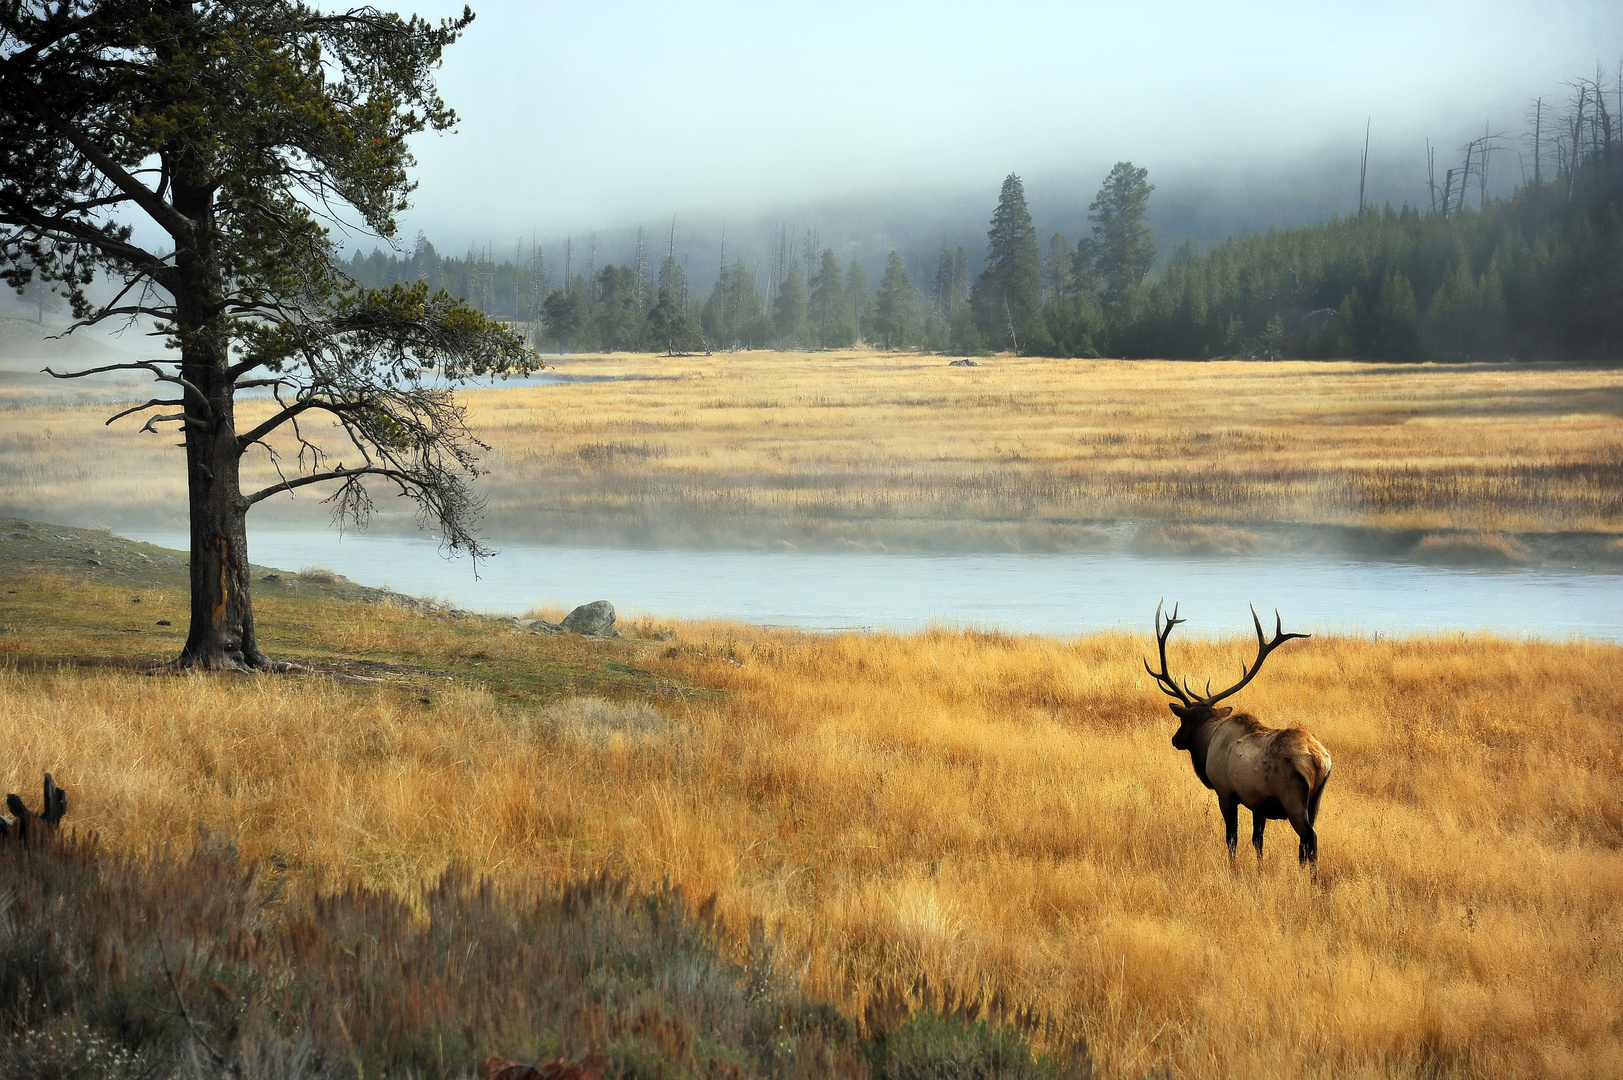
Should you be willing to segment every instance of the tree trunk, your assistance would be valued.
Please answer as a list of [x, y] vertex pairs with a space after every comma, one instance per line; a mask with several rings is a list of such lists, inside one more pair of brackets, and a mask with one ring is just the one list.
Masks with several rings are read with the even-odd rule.
[[181, 376], [190, 386], [183, 388], [190, 529], [191, 622], [188, 637], [178, 662], [181, 667], [248, 670], [270, 666], [255, 639], [245, 521], [247, 505], [239, 486], [240, 453], [234, 421], [234, 391], [227, 335], [219, 313], [224, 289], [214, 243], [216, 232], [212, 187], [182, 160], [174, 170], [173, 205], [195, 225], [190, 237], [177, 237], [176, 262], [184, 283], [176, 293], [176, 333], [181, 349]]
[[268, 659], [260, 652], [256, 642], [246, 538], [246, 505], [238, 484], [239, 462], [230, 388], [223, 393], [209, 395], [214, 409], [214, 422], [198, 430], [188, 425], [186, 440], [190, 526], [191, 621], [188, 637], [179, 661], [181, 666], [211, 669], [255, 669], [268, 666]]

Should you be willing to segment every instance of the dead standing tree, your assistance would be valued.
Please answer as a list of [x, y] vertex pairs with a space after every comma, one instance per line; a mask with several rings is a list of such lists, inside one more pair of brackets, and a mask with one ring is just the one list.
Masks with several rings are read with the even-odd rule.
[[[263, 669], [271, 665], [255, 641], [245, 515], [258, 501], [308, 485], [334, 485], [335, 512], [360, 524], [372, 508], [365, 481], [382, 480], [418, 503], [451, 548], [482, 553], [471, 527], [479, 505], [470, 488], [479, 446], [449, 388], [465, 378], [533, 369], [539, 363], [515, 332], [427, 285], [362, 290], [342, 272], [325, 223], [347, 220], [387, 238], [410, 190], [408, 136], [456, 122], [435, 89], [432, 72], [473, 15], [433, 24], [368, 8], [332, 13], [291, 0], [166, 0], [138, 5], [109, 0], [20, 0], [0, 7], [0, 267], [13, 287], [39, 276], [68, 294], [80, 327], [110, 319], [150, 319], [170, 352], [161, 358], [59, 374], [70, 379], [116, 369], [144, 371], [169, 392], [118, 414], [149, 413], [144, 431], [177, 424], [185, 451], [190, 519], [191, 627], [179, 664], [205, 668]], [[236, 425], [236, 393], [249, 387], [271, 390], [279, 409], [246, 432]], [[282, 482], [245, 494], [239, 484], [241, 460], [257, 447], [272, 455]], [[98, 307], [83, 291], [98, 271], [123, 285], [114, 300]], [[166, 237], [168, 248], [138, 244], [127, 221], [139, 214]], [[290, 437], [297, 456], [286, 461], [272, 450], [272, 436]], [[311, 423], [319, 416], [332, 422], [321, 438]]]

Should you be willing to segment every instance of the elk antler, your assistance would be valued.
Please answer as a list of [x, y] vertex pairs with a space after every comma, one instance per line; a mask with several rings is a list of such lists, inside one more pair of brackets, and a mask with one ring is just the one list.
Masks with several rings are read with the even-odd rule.
[[1158, 603], [1155, 618], [1155, 628], [1157, 637], [1161, 669], [1159, 674], [1150, 668], [1147, 658], [1143, 661], [1146, 671], [1155, 678], [1164, 693], [1177, 698], [1186, 706], [1191, 706], [1196, 702], [1186, 687], [1182, 688], [1169, 676], [1166, 652], [1166, 643], [1174, 627], [1185, 620], [1177, 618], [1178, 606], [1175, 602], [1174, 612], [1166, 617], [1163, 630], [1162, 614], [1164, 599]]
[[[1272, 641], [1266, 640], [1260, 619], [1253, 604], [1251, 608], [1259, 646], [1257, 657], [1249, 670], [1242, 661], [1242, 678], [1232, 687], [1211, 695], [1209, 681], [1207, 685], [1208, 695], [1197, 699], [1202, 704], [1210, 706], [1235, 693], [1247, 685], [1259, 670], [1266, 658], [1274, 649], [1287, 640], [1310, 637], [1310, 634], [1283, 633], [1281, 616], [1276, 608], [1276, 633]], [[1165, 665], [1163, 652], [1163, 670]]]

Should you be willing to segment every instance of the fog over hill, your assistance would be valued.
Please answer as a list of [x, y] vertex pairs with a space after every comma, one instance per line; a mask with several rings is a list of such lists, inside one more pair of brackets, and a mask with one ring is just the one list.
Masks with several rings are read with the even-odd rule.
[[[425, 235], [444, 256], [461, 256], [472, 248], [498, 261], [529, 261], [540, 248], [551, 280], [561, 282], [567, 258], [572, 274], [632, 260], [640, 228], [651, 259], [657, 263], [671, 246], [702, 294], [715, 279], [723, 254], [729, 264], [740, 257], [762, 277], [775, 245], [787, 238], [791, 253], [803, 262], [808, 230], [818, 251], [831, 246], [844, 264], [856, 260], [876, 279], [890, 250], [902, 252], [910, 276], [921, 287], [927, 283], [940, 248], [963, 246], [977, 272], [985, 253], [986, 232], [1003, 174], [998, 172], [978, 188], [922, 188], [785, 203], [772, 208], [731, 213], [715, 208], [607, 222], [553, 233], [524, 227], [522, 211], [515, 209], [511, 223], [478, 239], [452, 221]], [[1141, 160], [1156, 188], [1148, 216], [1163, 263], [1186, 240], [1202, 251], [1238, 232], [1314, 222], [1357, 211], [1360, 146], [1353, 145], [1277, 162], [1233, 162], [1227, 167], [1157, 169], [1153, 160]], [[1072, 243], [1089, 233], [1088, 208], [1113, 160], [1087, 166], [1028, 173], [1023, 178], [1040, 242], [1059, 232]], [[1365, 197], [1368, 202], [1421, 205], [1428, 199], [1423, 140], [1406, 157], [1393, 148], [1372, 154]], [[1488, 196], [1508, 194], [1521, 180], [1522, 163], [1513, 152], [1490, 164]], [[373, 238], [357, 237], [350, 250], [388, 249]], [[408, 254], [416, 240], [403, 234], [399, 247]]]
[[[1531, 162], [1517, 137], [1532, 97], [1563, 98], [1569, 80], [1623, 57], [1623, 21], [1605, 0], [1481, 5], [1370, 3], [1353, 10], [1272, 3], [885, 5], [706, 5], [700, 10], [632, 2], [592, 6], [486, 0], [464, 39], [448, 51], [439, 86], [462, 119], [456, 134], [416, 138], [418, 188], [396, 242], [408, 251], [421, 231], [444, 256], [485, 249], [499, 262], [540, 245], [551, 267], [576, 269], [630, 261], [639, 225], [656, 260], [665, 253], [674, 216], [677, 248], [696, 287], [708, 288], [722, 254], [764, 264], [777, 238], [815, 239], [875, 274], [893, 246], [918, 274], [945, 243], [981, 260], [987, 221], [1006, 173], [1022, 175], [1040, 237], [1085, 235], [1087, 206], [1115, 161], [1144, 165], [1158, 188], [1149, 213], [1163, 260], [1187, 238], [1203, 249], [1240, 230], [1316, 221], [1355, 211], [1366, 122], [1372, 130], [1368, 198], [1397, 205], [1426, 199], [1426, 141], [1438, 149], [1438, 176], [1486, 126], [1513, 136], [1490, 166], [1490, 195], [1507, 193]], [[433, 18], [455, 14], [461, 2], [392, 5]], [[374, 237], [346, 237], [350, 250], [371, 251]]]

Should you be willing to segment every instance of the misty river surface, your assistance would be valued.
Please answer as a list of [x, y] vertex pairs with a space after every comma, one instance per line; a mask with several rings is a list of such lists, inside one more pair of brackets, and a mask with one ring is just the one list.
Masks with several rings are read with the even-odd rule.
[[[608, 598], [619, 612], [694, 619], [713, 617], [814, 629], [919, 629], [936, 623], [1057, 634], [1148, 626], [1159, 598], [1180, 602], [1196, 633], [1225, 633], [1247, 629], [1249, 602], [1265, 613], [1278, 607], [1288, 629], [1396, 633], [1442, 630], [1481, 630], [1554, 640], [1577, 636], [1623, 642], [1623, 575], [1544, 569], [1476, 570], [1317, 558], [1268, 559], [1018, 554], [928, 555], [608, 549], [502, 544], [498, 556], [481, 563], [477, 578], [469, 559], [446, 560], [430, 539], [308, 531], [250, 531], [249, 548], [253, 563], [291, 570], [323, 566], [361, 584], [443, 599], [470, 610], [516, 616], [543, 602], [563, 607]], [[184, 534], [148, 532], [135, 537], [184, 551]]]

